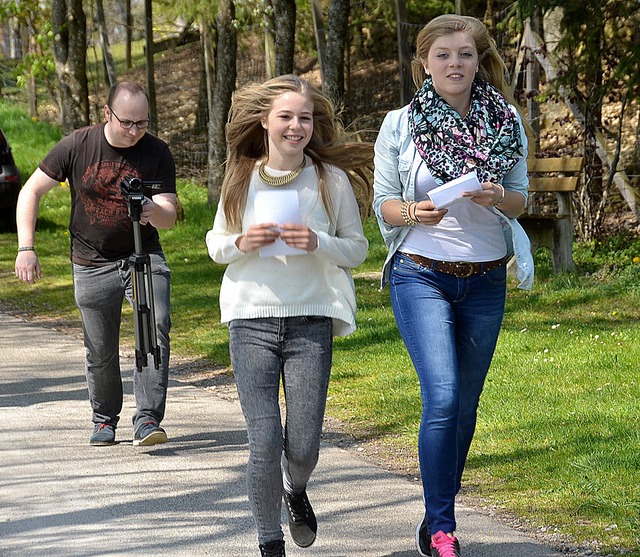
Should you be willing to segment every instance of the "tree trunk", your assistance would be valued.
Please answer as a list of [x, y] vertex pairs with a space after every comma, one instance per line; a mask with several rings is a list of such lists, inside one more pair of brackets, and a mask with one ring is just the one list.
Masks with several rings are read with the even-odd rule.
[[208, 201], [210, 205], [216, 205], [220, 197], [220, 191], [224, 175], [224, 163], [226, 156], [226, 141], [225, 128], [231, 104], [232, 93], [235, 89], [236, 75], [237, 36], [233, 21], [235, 17], [235, 6], [233, 0], [219, 0], [216, 22], [218, 31], [217, 42], [216, 76], [209, 122], [209, 128]]
[[[537, 61], [534, 56], [529, 57], [526, 67], [527, 110], [534, 136], [534, 145], [529, 147], [529, 151], [536, 153], [540, 151], [540, 127], [541, 121], [540, 104], [536, 97], [540, 89], [540, 65]], [[531, 28], [537, 35], [542, 33], [542, 24], [540, 9], [538, 8], [536, 12], [530, 19]]]
[[396, 28], [396, 36], [398, 53], [400, 80], [400, 93], [401, 105], [403, 106], [409, 102], [413, 95], [414, 87], [411, 69], [411, 52], [408, 44], [404, 37], [403, 26], [407, 20], [406, 11], [406, 0], [395, 0]]
[[347, 38], [347, 34], [349, 18], [349, 0], [331, 0], [329, 11], [329, 29], [323, 80], [323, 89], [325, 93], [332, 101], [336, 108], [340, 109], [343, 105], [344, 89], [344, 58]]
[[318, 51], [318, 60], [320, 68], [321, 77], [324, 79], [324, 68], [326, 56], [326, 38], [320, 2], [319, 0], [311, 0], [311, 6], [314, 25], [317, 53]]
[[487, 0], [485, 12], [484, 17], [484, 22], [487, 27], [492, 35], [495, 31], [494, 22], [494, 13], [493, 0]]
[[155, 79], [153, 32], [152, 0], [145, 0], [145, 22], [146, 64], [147, 86], [147, 92], [149, 99], [149, 130], [152, 134], [157, 135], [158, 128], [156, 102]]
[[[36, 78], [32, 75], [28, 75], [26, 78], [26, 85], [27, 101], [29, 112], [29, 116], [32, 118], [37, 118], [38, 114], [37, 95], [37, 89]], [[20, 40], [23, 51], [28, 53], [28, 55], [35, 58], [37, 54], [36, 44], [36, 40], [32, 33], [29, 33], [27, 28], [21, 25]]]
[[107, 83], [110, 87], [116, 83], [117, 75], [115, 64], [111, 52], [107, 28], [104, 13], [103, 0], [96, 0], [96, 22], [99, 29], [101, 46], [106, 71]]
[[52, 18], [54, 37], [54, 55], [57, 77], [59, 86], [58, 90], [60, 110], [60, 122], [64, 133], [69, 134], [75, 129], [89, 125], [88, 83], [86, 69], [86, 20], [81, 0], [53, 0], [53, 7]]
[[207, 98], [207, 111], [209, 118], [213, 111], [213, 94], [215, 89], [216, 79], [216, 59], [217, 33], [213, 24], [208, 21], [203, 21], [201, 27], [202, 31], [203, 49], [203, 54], [205, 67]]
[[296, 15], [296, 7], [295, 0], [273, 0], [276, 33], [275, 38], [276, 61], [275, 62], [275, 75], [281, 75], [293, 73], [294, 69], [295, 37]]
[[[608, 195], [603, 182], [603, 166], [597, 154], [598, 143], [597, 138], [597, 133], [603, 133], [604, 129], [602, 122], [602, 98], [596, 98], [597, 92], [602, 90], [603, 79], [602, 60], [602, 54], [604, 31], [604, 24], [600, 25], [600, 21], [594, 21], [592, 26], [595, 36], [591, 46], [587, 45], [592, 63], [588, 65], [591, 69], [585, 77], [588, 89], [585, 109], [585, 173], [588, 177], [585, 184], [588, 208], [583, 221], [586, 225], [586, 231], [585, 240], [592, 240], [601, 235], [604, 218], [604, 214], [598, 212], [598, 207]], [[580, 209], [586, 209], [583, 205]]]
[[271, 0], [265, 0], [265, 41], [264, 45], [265, 51], [265, 68], [266, 78], [270, 79], [276, 76], [275, 70], [276, 64], [276, 51], [275, 42], [276, 26], [273, 11], [273, 5]]
[[132, 29], [133, 21], [131, 9], [131, 0], [124, 0], [125, 24], [125, 65], [128, 70], [132, 67]]
[[208, 125], [210, 110], [211, 95], [209, 93], [213, 88], [211, 84], [212, 77], [215, 66], [213, 62], [213, 58], [212, 45], [213, 41], [211, 27], [209, 22], [202, 20], [199, 25], [200, 33], [201, 56], [200, 57], [201, 65], [199, 89], [195, 128], [195, 133], [199, 134], [208, 130]]

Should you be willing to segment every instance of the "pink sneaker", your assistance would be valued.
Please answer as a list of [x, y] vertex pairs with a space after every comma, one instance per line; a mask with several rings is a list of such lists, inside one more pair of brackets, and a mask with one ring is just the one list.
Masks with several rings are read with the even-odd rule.
[[459, 543], [456, 537], [447, 535], [444, 531], [439, 531], [431, 537], [431, 557], [461, 557]]

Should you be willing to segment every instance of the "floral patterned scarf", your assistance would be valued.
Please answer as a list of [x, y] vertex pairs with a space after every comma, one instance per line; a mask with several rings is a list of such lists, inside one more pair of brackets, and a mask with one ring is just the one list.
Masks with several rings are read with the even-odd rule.
[[438, 184], [447, 182], [471, 171], [476, 170], [480, 182], [499, 182], [515, 165], [518, 160], [524, 156], [520, 127], [516, 114], [499, 90], [477, 76], [472, 85], [470, 110], [464, 119], [434, 90], [431, 77], [427, 77], [423, 85], [416, 93], [409, 107], [409, 127], [418, 151]]

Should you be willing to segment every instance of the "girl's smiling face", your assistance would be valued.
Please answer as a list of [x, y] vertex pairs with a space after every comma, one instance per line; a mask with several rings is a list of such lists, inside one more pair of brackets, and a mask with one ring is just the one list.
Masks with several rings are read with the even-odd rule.
[[269, 150], [269, 158], [267, 164], [272, 168], [286, 170], [291, 170], [297, 167], [301, 162], [304, 149], [311, 139], [313, 131], [313, 104], [306, 95], [295, 92], [286, 92], [275, 98], [269, 113], [262, 121], [262, 125], [267, 131]]
[[435, 91], [455, 109], [463, 108], [467, 110], [471, 94], [471, 88], [478, 66], [478, 56], [475, 42], [471, 36], [464, 32], [455, 32], [438, 38], [433, 42], [424, 65], [425, 69], [431, 74]]

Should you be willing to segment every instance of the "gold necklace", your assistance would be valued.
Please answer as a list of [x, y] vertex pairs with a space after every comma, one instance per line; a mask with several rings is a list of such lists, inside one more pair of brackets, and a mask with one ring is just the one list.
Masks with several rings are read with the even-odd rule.
[[306, 165], [306, 158], [303, 158], [302, 163], [294, 170], [286, 174], [279, 176], [275, 176], [269, 175], [266, 171], [266, 162], [262, 162], [259, 168], [259, 177], [267, 184], [273, 186], [281, 186], [291, 182], [303, 171]]

